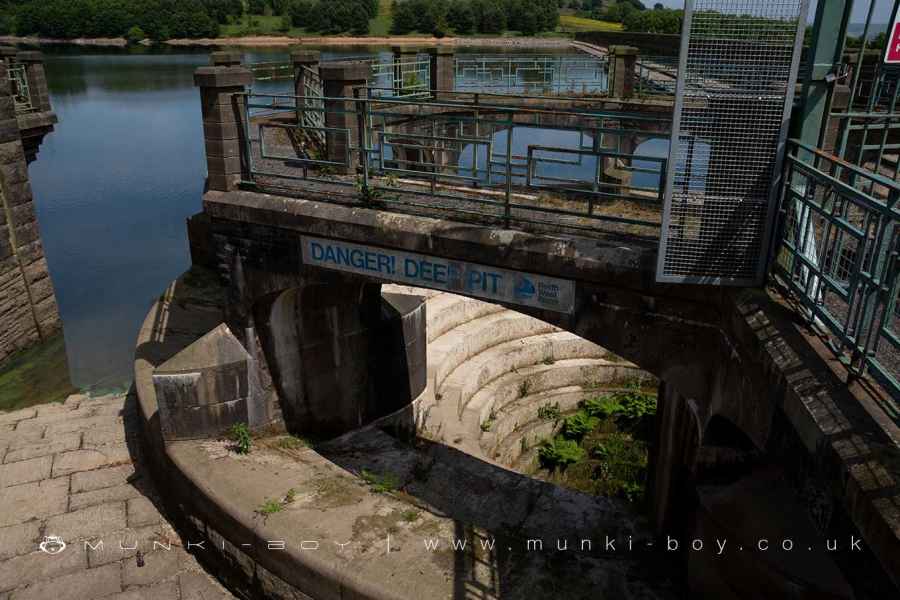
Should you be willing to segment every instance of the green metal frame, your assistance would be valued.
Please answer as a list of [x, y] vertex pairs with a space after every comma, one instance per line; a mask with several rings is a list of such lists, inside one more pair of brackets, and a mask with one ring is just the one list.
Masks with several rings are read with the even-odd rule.
[[[363, 200], [374, 198], [385, 204], [393, 202], [415, 206], [418, 199], [408, 195], [442, 200], [444, 210], [500, 217], [505, 223], [518, 220], [586, 230], [589, 226], [550, 221], [540, 218], [519, 218], [515, 214], [518, 209], [538, 215], [574, 217], [658, 229], [657, 221], [596, 212], [601, 200], [628, 200], [649, 206], [652, 212], [660, 212], [660, 190], [601, 180], [596, 173], [593, 178], [552, 182], [539, 174], [539, 167], [560, 160], [546, 157], [547, 152], [569, 155], [566, 164], [579, 165], [592, 158], [600, 165], [604, 160], [645, 161], [654, 165], [646, 167], [626, 165], [621, 170], [665, 176], [666, 159], [603, 148], [598, 137], [635, 134], [637, 129], [600, 126], [610, 120], [659, 122], [667, 120], [642, 114], [611, 111], [557, 110], [538, 107], [514, 108], [497, 101], [474, 103], [466, 100], [426, 101], [420, 99], [372, 97], [372, 89], [359, 88], [353, 98], [316, 98], [318, 105], [310, 108], [309, 98], [289, 95], [245, 93], [245, 184], [259, 186], [263, 180], [305, 181], [354, 186]], [[276, 154], [267, 144], [265, 133], [269, 129], [289, 129], [306, 134], [341, 134], [348, 155], [339, 161]], [[508, 133], [515, 128], [544, 128], [540, 118], [584, 119], [590, 126], [556, 126], [552, 127], [579, 133], [578, 148], [555, 148], [529, 144], [524, 155], [513, 152], [513, 136]], [[323, 114], [353, 115], [357, 126], [354, 144], [350, 130], [306, 125], [258, 122], [262, 118], [297, 113], [298, 108]], [[521, 195], [546, 193], [549, 189], [571, 199], [581, 209], [569, 209], [545, 202], [525, 203]], [[457, 158], [465, 148], [486, 148], [486, 152], [473, 152], [472, 164], [462, 168], [455, 159], [444, 163], [426, 158], [425, 154], [441, 152]], [[359, 157], [358, 176], [337, 177], [315, 171], [335, 167], [348, 167], [353, 154]], [[431, 131], [391, 131], [395, 123], [411, 120]], [[388, 182], [398, 177], [423, 182], [406, 190]], [[415, 159], [397, 157], [394, 151], [412, 149], [424, 155]], [[655, 131], [641, 134], [648, 138], [664, 138], [668, 135]], [[505, 140], [498, 144], [495, 138], [500, 130], [506, 130]], [[584, 137], [595, 136], [596, 142], [587, 147]], [[249, 123], [253, 124], [258, 137], [251, 138]], [[394, 159], [387, 158], [386, 149], [391, 148]], [[464, 207], [447, 209], [455, 201]], [[414, 116], [402, 112], [414, 107]], [[523, 115], [535, 122], [522, 122]]]

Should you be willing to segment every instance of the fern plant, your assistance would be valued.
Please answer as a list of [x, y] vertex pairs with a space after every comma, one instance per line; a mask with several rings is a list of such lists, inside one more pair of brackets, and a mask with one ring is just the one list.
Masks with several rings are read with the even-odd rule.
[[584, 459], [586, 453], [576, 441], [557, 437], [552, 440], [544, 442], [538, 450], [538, 457], [542, 466], [552, 470], [574, 464]]

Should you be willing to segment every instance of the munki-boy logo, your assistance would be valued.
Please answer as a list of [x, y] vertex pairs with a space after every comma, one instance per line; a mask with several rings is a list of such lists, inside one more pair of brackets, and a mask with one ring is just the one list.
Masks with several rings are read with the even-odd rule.
[[45, 536], [39, 546], [41, 551], [51, 555], [55, 555], [65, 551], [66, 545], [60, 536]]

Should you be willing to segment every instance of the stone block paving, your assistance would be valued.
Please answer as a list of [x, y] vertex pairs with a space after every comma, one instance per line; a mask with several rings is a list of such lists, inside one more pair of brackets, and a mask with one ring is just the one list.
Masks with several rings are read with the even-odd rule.
[[[139, 459], [136, 402], [133, 397], [118, 395], [95, 398], [75, 394], [63, 404], [51, 404], [0, 414], [0, 600], [143, 600], [221, 600], [234, 598], [185, 551], [182, 540], [160, 512], [157, 491]], [[49, 539], [53, 536], [60, 538], [66, 547]]]

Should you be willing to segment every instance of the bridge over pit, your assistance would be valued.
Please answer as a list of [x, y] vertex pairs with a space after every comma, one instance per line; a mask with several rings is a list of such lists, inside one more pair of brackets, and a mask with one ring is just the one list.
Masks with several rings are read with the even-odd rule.
[[[672, 168], [665, 156], [638, 153], [640, 141], [669, 136], [671, 100], [634, 94], [635, 71], [614, 70], [613, 92], [593, 97], [532, 97], [411, 86], [402, 73], [387, 90], [371, 84], [372, 64], [356, 62], [311, 65], [313, 56], [297, 53], [292, 94], [258, 93], [251, 73], [230, 53], [213, 57], [220, 65], [197, 70], [204, 121], [208, 174], [202, 212], [188, 222], [193, 263], [215, 271], [227, 295], [223, 318], [229, 330], [212, 336], [227, 367], [240, 373], [236, 390], [207, 363], [196, 372], [215, 379], [215, 389], [251, 405], [244, 416], [226, 402], [205, 409], [195, 435], [243, 419], [260, 426], [283, 421], [291, 432], [343, 434], [377, 422], [414, 433], [419, 424], [415, 401], [427, 384], [422, 357], [423, 305], [380, 293], [384, 282], [429, 287], [500, 304], [590, 340], [654, 375], [660, 381], [659, 412], [648, 503], [654, 524], [661, 537], [691, 514], [707, 527], [729, 529], [715, 503], [698, 506], [694, 492], [737, 463], [780, 465], [795, 491], [782, 506], [802, 505], [810, 495], [827, 508], [818, 525], [823, 535], [856, 536], [866, 541], [866, 578], [896, 587], [900, 544], [896, 388], [892, 383], [895, 286], [894, 257], [879, 249], [894, 247], [893, 229], [879, 226], [866, 235], [843, 220], [890, 223], [898, 183], [797, 140], [790, 142], [778, 191], [784, 206], [767, 264], [768, 286], [731, 287], [661, 282], [659, 239], [664, 228], [664, 183]], [[138, 386], [162, 468], [178, 469], [179, 431], [159, 431], [158, 393], [168, 396], [192, 372], [175, 351], [141, 367]], [[696, 144], [712, 192], [734, 187], [740, 161], [717, 146]], [[678, 233], [700, 237], [710, 228], [697, 201]], [[235, 527], [235, 515], [209, 509], [207, 496], [186, 508]], [[722, 255], [741, 255], [743, 248], [724, 233], [717, 246]], [[146, 346], [167, 325], [163, 309], [147, 327]], [[252, 560], [290, 580], [290, 571], [259, 554]], [[854, 272], [848, 266], [880, 256], [870, 271]], [[440, 81], [442, 54], [434, 53], [430, 75]], [[815, 236], [839, 249], [808, 250]], [[624, 64], [636, 65], [633, 53], [615, 51]], [[239, 521], [236, 536], [253, 536]], [[802, 585], [818, 589], [806, 572]], [[808, 75], [806, 86], [822, 84]], [[847, 325], [857, 317], [865, 327]]]

